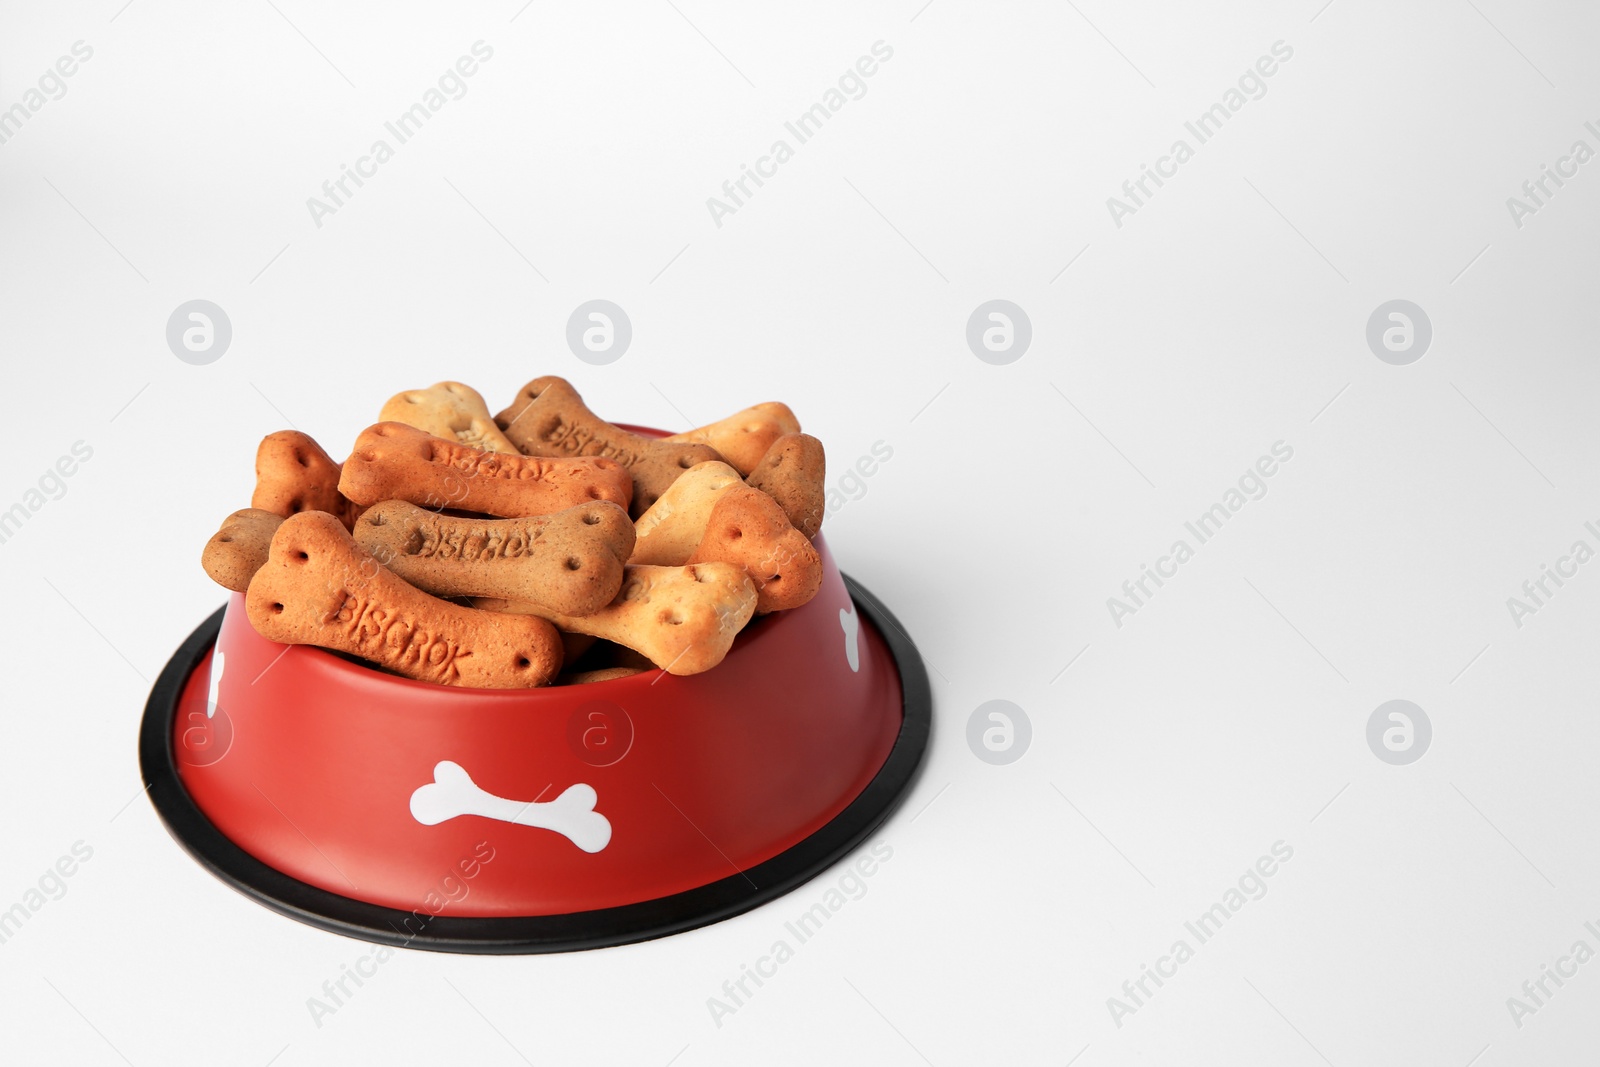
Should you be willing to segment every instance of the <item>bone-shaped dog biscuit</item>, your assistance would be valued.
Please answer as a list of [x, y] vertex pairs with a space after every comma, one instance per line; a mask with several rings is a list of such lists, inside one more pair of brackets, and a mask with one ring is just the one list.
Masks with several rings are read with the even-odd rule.
[[273, 537], [269, 559], [251, 580], [246, 595], [246, 612], [257, 631], [270, 640], [290, 644], [311, 644], [352, 654], [413, 679], [439, 684], [483, 688], [512, 688], [545, 685], [558, 674], [562, 661], [560, 636], [549, 623], [536, 617], [491, 614], [436, 599], [397, 577], [359, 547], [332, 515], [309, 511], [286, 520]]
[[597, 613], [581, 617], [557, 614], [533, 604], [478, 598], [471, 603], [485, 609], [540, 615], [562, 628], [609, 640], [643, 654], [658, 667], [674, 675], [692, 675], [708, 670], [722, 662], [735, 637], [752, 616], [757, 602], [754, 586], [740, 567], [724, 563], [703, 563], [684, 567], [628, 566], [621, 592], [611, 604]]
[[268, 559], [271, 540], [279, 526], [285, 521], [282, 516], [266, 510], [251, 508], [234, 512], [226, 518], [217, 533], [208, 540], [202, 554], [202, 566], [213, 580], [226, 589], [244, 592], [253, 576]]
[[495, 416], [497, 424], [524, 454], [543, 457], [598, 456], [617, 461], [632, 474], [634, 487], [631, 515], [637, 518], [686, 470], [698, 463], [723, 458], [706, 444], [674, 442], [633, 433], [606, 422], [589, 410], [571, 384], [556, 376], [546, 376], [532, 380], [519, 391], [515, 401]]
[[732, 562], [746, 569], [760, 596], [756, 611], [763, 613], [797, 607], [809, 601], [821, 587], [822, 569], [820, 556], [804, 532], [794, 527], [780, 504], [767, 493], [743, 483], [726, 464], [699, 464], [678, 481], [638, 522], [640, 533], [631, 563], [669, 566], [704, 561]]
[[440, 596], [489, 596], [538, 602], [560, 612], [583, 616], [606, 606], [620, 590], [625, 563], [635, 543], [634, 527], [623, 508], [607, 501], [594, 501], [545, 516], [501, 519], [475, 519], [444, 516], [400, 500], [388, 500], [365, 511], [353, 532], [357, 543], [397, 575], [424, 591]]
[[792, 433], [779, 437], [748, 476], [748, 484], [767, 493], [779, 503], [793, 525], [813, 541], [820, 529], [826, 508], [825, 451], [821, 441], [808, 434]]
[[410, 390], [397, 394], [383, 406], [378, 420], [405, 423], [433, 435], [486, 451], [516, 455], [518, 450], [496, 425], [481, 394], [464, 383], [445, 381], [421, 390]]
[[800, 424], [787, 405], [777, 402], [767, 402], [752, 406], [716, 422], [683, 433], [667, 436], [664, 440], [676, 442], [701, 443], [711, 446], [742, 475], [749, 475], [779, 436], [800, 431]]
[[628, 506], [633, 480], [618, 462], [598, 457], [555, 459], [487, 452], [435, 436], [402, 423], [385, 422], [362, 431], [345, 466], [339, 488], [349, 498], [367, 506], [388, 499], [398, 499], [434, 509], [448, 507], [506, 517], [523, 517], [548, 514], [573, 506], [605, 499], [624, 507]]
[[710, 461], [693, 466], [676, 480], [636, 521], [637, 539], [630, 563], [672, 566], [685, 564], [701, 540], [715, 502], [729, 488], [743, 484], [740, 474], [732, 467], [720, 461]]
[[712, 561], [732, 563], [745, 568], [758, 593], [757, 613], [796, 608], [810, 601], [822, 585], [822, 565], [820, 555], [810, 540], [790, 523], [780, 504], [764, 492], [746, 485], [728, 487], [713, 505], [703, 536], [687, 563], [694, 564]]
[[309, 436], [293, 429], [271, 433], [260, 442], [256, 458], [256, 485], [252, 498], [252, 507], [287, 517], [306, 511], [320, 511], [336, 515], [348, 530], [360, 509], [340, 492], [341, 467]]

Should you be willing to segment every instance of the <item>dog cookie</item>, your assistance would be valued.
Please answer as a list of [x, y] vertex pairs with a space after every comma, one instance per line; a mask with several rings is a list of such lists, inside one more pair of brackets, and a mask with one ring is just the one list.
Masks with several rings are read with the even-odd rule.
[[708, 444], [742, 475], [749, 475], [775, 441], [782, 435], [799, 432], [800, 424], [788, 406], [778, 402], [768, 402], [752, 406], [726, 418], [696, 429], [666, 437], [665, 441]]
[[271, 539], [285, 518], [270, 511], [252, 508], [236, 511], [225, 519], [218, 532], [208, 540], [202, 554], [202, 565], [209, 576], [220, 585], [233, 591], [244, 592], [254, 574], [268, 559]]
[[432, 435], [402, 423], [386, 422], [364, 429], [344, 467], [339, 486], [346, 496], [366, 506], [394, 498], [432, 509], [450, 508], [512, 518], [550, 514], [577, 505], [606, 500], [627, 508], [633, 483], [621, 464], [601, 457], [556, 459], [492, 453]]
[[474, 606], [487, 609], [539, 615], [565, 630], [588, 634], [634, 649], [671, 675], [692, 675], [708, 670], [722, 661], [738, 632], [752, 618], [757, 594], [748, 576], [736, 565], [721, 563], [703, 563], [684, 567], [628, 566], [622, 589], [614, 601], [599, 612], [584, 617], [559, 615], [533, 604], [484, 598], [473, 599]]
[[547, 376], [531, 381], [520, 390], [515, 402], [495, 416], [497, 424], [524, 454], [543, 457], [598, 456], [618, 462], [633, 475], [632, 517], [638, 518], [686, 470], [698, 463], [723, 458], [706, 444], [673, 442], [632, 433], [607, 423], [588, 409], [572, 385], [560, 377]]
[[353, 532], [357, 543], [395, 574], [423, 590], [438, 596], [487, 596], [537, 602], [563, 614], [586, 615], [605, 607], [617, 595], [623, 580], [623, 568], [636, 540], [633, 525], [622, 507], [607, 501], [594, 501], [545, 516], [498, 519], [459, 518], [437, 514], [401, 500], [388, 500], [365, 511]]
[[321, 511], [338, 516], [348, 530], [360, 509], [339, 492], [341, 468], [310, 436], [293, 429], [271, 433], [260, 442], [256, 458], [256, 485], [252, 498], [252, 507], [286, 517], [305, 511]]
[[516, 455], [519, 451], [495, 424], [482, 395], [470, 387], [459, 382], [448, 381], [435, 384], [427, 389], [406, 391], [396, 395], [382, 407], [379, 422], [393, 421], [407, 424], [435, 436], [459, 442], [481, 450]]
[[725, 489], [712, 508], [704, 533], [688, 564], [716, 561], [741, 565], [753, 581], [758, 597], [756, 609], [759, 614], [798, 607], [808, 602], [820, 588], [822, 580], [821, 556], [811, 542], [791, 524], [780, 505], [763, 491], [747, 486], [735, 486]]
[[648, 668], [634, 667], [612, 667], [561, 675], [556, 684], [563, 685], [577, 685], [590, 684], [632, 676], [643, 672]]
[[630, 563], [672, 566], [685, 564], [699, 543], [709, 520], [711, 509], [725, 490], [743, 483], [737, 471], [722, 461], [710, 461], [693, 466], [676, 480], [636, 521], [637, 539]]
[[778, 438], [748, 476], [748, 484], [767, 493], [780, 504], [792, 525], [813, 541], [820, 529], [826, 508], [825, 451], [821, 441], [809, 434], [789, 433]]
[[320, 512], [307, 512], [284, 521], [272, 539], [269, 559], [249, 582], [245, 608], [255, 629], [270, 640], [288, 644], [310, 644], [355, 655], [411, 679], [446, 685], [486, 688], [540, 687], [555, 678], [563, 662], [560, 636], [551, 624], [537, 617], [494, 614], [436, 599], [394, 575], [358, 546], [335, 518]]

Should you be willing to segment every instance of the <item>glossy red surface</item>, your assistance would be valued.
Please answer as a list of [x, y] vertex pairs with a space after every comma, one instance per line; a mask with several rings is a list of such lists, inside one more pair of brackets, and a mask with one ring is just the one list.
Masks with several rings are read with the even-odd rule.
[[[236, 844], [279, 871], [327, 891], [390, 907], [461, 917], [563, 914], [654, 899], [732, 876], [787, 849], [822, 827], [860, 792], [883, 764], [901, 727], [903, 694], [889, 648], [862, 617], [856, 669], [851, 666], [842, 614], [854, 610], [834, 561], [819, 538], [826, 568], [822, 590], [808, 606], [753, 622], [716, 669], [688, 678], [653, 672], [593, 685], [510, 691], [454, 689], [388, 676], [313, 647], [276, 645], [253, 631], [237, 594], [231, 599], [216, 646], [223, 659], [215, 716], [206, 716], [213, 658], [190, 676], [175, 717], [174, 740], [182, 783], [206, 816]], [[578, 782], [591, 786], [612, 833], [604, 848], [588, 853], [556, 831], [467, 814], [426, 826], [411, 814], [410, 799], [444, 760], [458, 764], [487, 792], [518, 802], [549, 801]]]

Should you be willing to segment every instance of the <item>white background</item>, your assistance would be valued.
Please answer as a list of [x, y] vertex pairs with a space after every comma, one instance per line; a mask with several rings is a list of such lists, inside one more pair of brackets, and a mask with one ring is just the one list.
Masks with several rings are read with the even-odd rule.
[[[0, 754], [0, 910], [81, 839], [94, 855], [0, 952], [0, 1053], [8, 1062], [94, 1064], [532, 1063], [655, 1064], [1569, 1064], [1594, 1055], [1600, 963], [1589, 963], [1519, 1028], [1505, 1002], [1600, 921], [1595, 640], [1600, 563], [1591, 563], [1518, 628], [1505, 602], [1600, 520], [1593, 291], [1600, 163], [1590, 163], [1519, 229], [1505, 202], [1600, 120], [1595, 8], [1574, 2], [992, 3], [741, 5], [702, 0], [604, 5], [95, 2], [0, 5], [0, 109], [82, 39], [95, 54], [0, 152], [0, 337], [7, 375], [3, 510], [80, 439], [94, 456], [0, 551], [8, 673]], [[319, 1028], [306, 1001], [371, 948], [272, 915], [212, 879], [169, 839], [141, 792], [134, 742], [147, 688], [177, 643], [221, 601], [197, 560], [220, 517], [248, 502], [256, 441], [292, 423], [340, 457], [390, 394], [450, 377], [475, 384], [498, 410], [527, 378], [564, 374], [609, 418], [678, 428], [782, 398], [827, 445], [834, 478], [881, 439], [894, 453], [825, 531], [841, 565], [891, 605], [920, 645], [933, 675], [936, 735], [919, 785], [878, 836], [894, 859], [746, 1005], [716, 1026], [706, 1004], [839, 877], [838, 871], [735, 921], [649, 944], [563, 956], [490, 959], [402, 952]], [[1105, 602], [1280, 439], [1295, 455], [1219, 535], [1119, 629]], [[495, 51], [467, 87], [320, 229], [305, 205], [479, 39]], [[894, 58], [741, 209], [715, 226], [705, 203], [881, 39]], [[1294, 56], [1137, 214], [1113, 224], [1110, 197], [1281, 39]], [[1114, 1022], [1107, 1004], [1280, 839], [1294, 858], [1137, 1013]], [[612, 366], [585, 366], [564, 345], [567, 315], [597, 296], [628, 310], [634, 345]], [[1008, 366], [981, 363], [964, 342], [967, 316], [992, 297], [1015, 301], [1032, 318], [1033, 345]], [[173, 308], [200, 297], [228, 311], [235, 339], [214, 365], [180, 363], [163, 338]], [[1423, 306], [1435, 336], [1420, 362], [1391, 367], [1366, 347], [1367, 316], [1395, 297]], [[1421, 761], [1391, 767], [1366, 746], [1368, 715], [1394, 697], [1421, 705], [1435, 733]], [[967, 748], [967, 717], [988, 699], [1015, 701], [1034, 725], [1024, 758], [992, 767]]]

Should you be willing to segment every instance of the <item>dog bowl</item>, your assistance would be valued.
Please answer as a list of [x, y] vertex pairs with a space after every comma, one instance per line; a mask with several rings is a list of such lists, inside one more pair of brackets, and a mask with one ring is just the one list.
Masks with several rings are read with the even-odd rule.
[[753, 620], [716, 669], [682, 678], [655, 671], [598, 683], [527, 690], [480, 690], [438, 686], [388, 675], [322, 649], [273, 643], [253, 630], [237, 593], [190, 636], [166, 665], [148, 700], [141, 732], [141, 768], [157, 813], [179, 843], [222, 880], [268, 907], [314, 926], [375, 942], [443, 951], [494, 953], [562, 951], [644, 940], [718, 921], [784, 894], [835, 863], [881, 824], [908, 790], [928, 740], [931, 704], [927, 675], [914, 645], [881, 602], [839, 571], [820, 537], [824, 585], [807, 606]]

